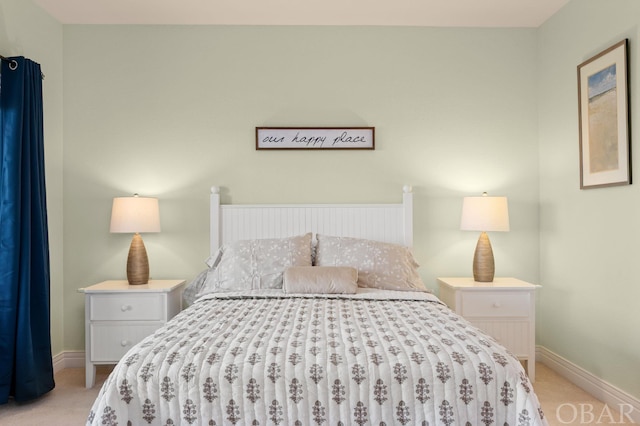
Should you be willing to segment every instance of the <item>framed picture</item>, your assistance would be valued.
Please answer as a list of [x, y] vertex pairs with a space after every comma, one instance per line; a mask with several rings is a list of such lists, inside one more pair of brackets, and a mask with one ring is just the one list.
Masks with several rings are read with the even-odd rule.
[[308, 127], [291, 128], [285, 127], [256, 127], [256, 150], [278, 149], [282, 150], [301, 149], [366, 149], [371, 150], [375, 149], [375, 127], [337, 127], [333, 128], [321, 127], [314, 128]]
[[628, 71], [627, 50], [628, 40], [625, 39], [584, 62], [577, 67], [578, 75], [578, 89], [580, 156], [580, 189], [631, 184]]

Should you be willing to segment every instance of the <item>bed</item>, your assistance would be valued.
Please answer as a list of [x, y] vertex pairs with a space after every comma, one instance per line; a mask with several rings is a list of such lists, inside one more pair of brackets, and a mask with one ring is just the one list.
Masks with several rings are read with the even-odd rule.
[[402, 203], [368, 205], [221, 205], [219, 190], [214, 187], [211, 194], [211, 256], [206, 269], [190, 284], [192, 304], [125, 355], [106, 380], [88, 416], [87, 425], [173, 425], [182, 424], [205, 425], [547, 425], [533, 388], [518, 360], [503, 347], [450, 310], [422, 285], [410, 248], [413, 242], [412, 195], [410, 186], [403, 189]]

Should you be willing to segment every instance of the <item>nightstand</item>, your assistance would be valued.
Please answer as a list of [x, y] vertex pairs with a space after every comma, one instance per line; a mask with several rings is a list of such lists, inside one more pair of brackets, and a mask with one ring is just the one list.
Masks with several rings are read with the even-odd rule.
[[151, 280], [146, 285], [129, 285], [126, 280], [113, 280], [99, 283], [79, 290], [85, 294], [85, 344], [86, 388], [92, 388], [95, 382], [96, 364], [115, 364], [134, 345], [163, 325], [181, 311], [181, 294], [186, 280]]
[[486, 283], [476, 282], [471, 278], [438, 278], [439, 292], [440, 299], [454, 311], [491, 336], [521, 360], [526, 361], [528, 375], [531, 382], [535, 381], [535, 291], [538, 286], [513, 278], [495, 278], [493, 282]]

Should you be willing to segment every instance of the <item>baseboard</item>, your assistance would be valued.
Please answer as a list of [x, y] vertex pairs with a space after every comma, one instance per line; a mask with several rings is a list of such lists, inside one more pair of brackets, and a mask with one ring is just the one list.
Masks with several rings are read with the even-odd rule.
[[[618, 407], [624, 406], [633, 408], [629, 415], [635, 423], [640, 423], [640, 399], [634, 397], [589, 372], [546, 348], [542, 346], [536, 346], [536, 360], [540, 362], [599, 400], [611, 407], [612, 413], [619, 412]], [[631, 410], [625, 410], [626, 413]]]
[[85, 366], [85, 355], [84, 351], [63, 351], [53, 357], [53, 366], [54, 374], [66, 368], [80, 368]]

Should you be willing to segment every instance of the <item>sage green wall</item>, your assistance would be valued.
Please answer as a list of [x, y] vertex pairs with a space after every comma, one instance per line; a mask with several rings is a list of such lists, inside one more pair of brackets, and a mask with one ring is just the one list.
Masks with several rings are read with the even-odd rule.
[[64, 305], [63, 294], [63, 252], [62, 147], [63, 141], [62, 116], [62, 26], [31, 1], [17, 0], [1, 0], [0, 5], [0, 53], [4, 56], [24, 56], [40, 64], [46, 77], [43, 83], [44, 128], [46, 181], [47, 185], [47, 202], [49, 229], [51, 288], [51, 327], [52, 349], [54, 355], [63, 351], [63, 309]]
[[538, 30], [540, 173], [540, 274], [542, 286], [538, 307], [538, 343], [636, 397], [640, 397], [640, 321], [638, 313], [640, 290], [637, 267], [639, 258], [640, 222], [640, 186], [636, 183], [630, 186], [579, 190], [578, 125], [576, 70], [577, 65], [624, 38], [629, 38], [632, 138], [632, 160], [635, 173], [640, 162], [637, 148], [640, 98], [638, 74], [640, 3], [636, 0], [573, 0]]
[[[461, 197], [485, 191], [510, 197], [512, 233], [492, 235], [499, 275], [512, 275], [543, 284], [538, 303], [538, 342], [635, 396], [640, 396], [640, 339], [635, 339], [640, 322], [635, 312], [640, 293], [636, 273], [639, 207], [637, 186], [579, 191], [575, 65], [624, 37], [630, 38], [632, 122], [638, 122], [638, 93], [632, 76], [637, 68], [640, 4], [635, 0], [574, 0], [537, 30], [337, 27], [221, 27], [61, 26], [29, 1], [3, 0], [0, 4], [0, 54], [23, 55], [40, 62], [44, 69], [45, 133], [52, 282], [52, 353], [83, 348], [83, 303], [76, 289], [108, 278], [122, 278], [130, 236], [107, 233], [111, 198], [136, 192], [161, 198], [163, 233], [144, 236], [155, 278], [191, 277], [202, 269], [208, 246], [208, 189], [211, 184], [223, 185], [223, 202], [397, 202], [404, 183], [415, 185], [416, 252], [423, 278], [431, 288], [437, 275], [468, 275], [476, 234], [457, 231]], [[371, 152], [255, 152], [253, 127], [262, 126], [376, 126], [376, 150]], [[64, 198], [62, 134], [64, 109]]]
[[[83, 299], [75, 289], [107, 279], [123, 278], [130, 235], [108, 233], [112, 197], [137, 193], [160, 197], [162, 233], [144, 235], [154, 278], [191, 278], [204, 267], [203, 261], [208, 255], [208, 187], [221, 184], [225, 203], [372, 202], [400, 202], [403, 183], [415, 187], [415, 250], [425, 282], [433, 289], [436, 275], [469, 275], [477, 234], [458, 230], [462, 197], [486, 192], [509, 196], [512, 232], [492, 234], [498, 274], [538, 281], [538, 168], [536, 88], [536, 31], [532, 29], [467, 29], [384, 27], [276, 27], [64, 26], [64, 99], [65, 349], [83, 349]], [[254, 148], [255, 126], [376, 126], [376, 151], [319, 151], [257, 152]]]

